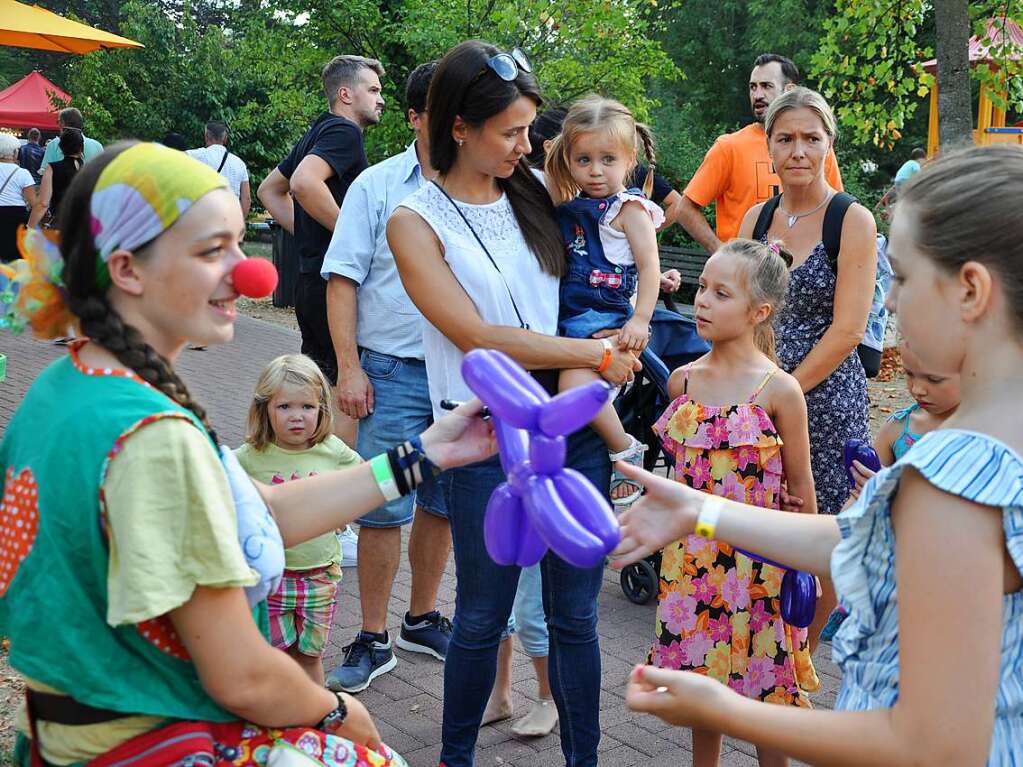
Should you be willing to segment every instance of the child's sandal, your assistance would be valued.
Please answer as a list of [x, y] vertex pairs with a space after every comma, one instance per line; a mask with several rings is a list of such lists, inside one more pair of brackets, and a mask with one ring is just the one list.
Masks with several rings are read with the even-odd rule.
[[[638, 500], [642, 493], [643, 489], [636, 481], [619, 472], [613, 463], [617, 461], [624, 461], [632, 465], [643, 467], [643, 456], [649, 446], [639, 442], [636, 438], [632, 437], [632, 441], [629, 447], [617, 453], [609, 453], [609, 457], [612, 462], [612, 473], [610, 485], [611, 503], [616, 506], [628, 506]], [[614, 498], [614, 492], [623, 486], [629, 486], [635, 488], [633, 492], [619, 498]]]

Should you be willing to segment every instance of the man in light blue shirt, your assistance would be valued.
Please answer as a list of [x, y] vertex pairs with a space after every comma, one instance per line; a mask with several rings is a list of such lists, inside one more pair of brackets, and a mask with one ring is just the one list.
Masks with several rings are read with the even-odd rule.
[[[435, 64], [420, 65], [410, 76], [406, 88], [407, 116], [417, 138], [405, 151], [363, 171], [348, 188], [320, 274], [327, 281], [327, 316], [338, 365], [337, 404], [348, 417], [360, 419], [357, 446], [359, 454], [370, 457], [422, 432], [433, 419], [422, 344], [421, 315], [405, 291], [386, 240], [386, 223], [395, 207], [435, 175], [429, 164], [426, 97]], [[408, 544], [412, 579], [410, 603], [396, 641], [400, 648], [445, 659], [451, 626], [435, 609], [437, 592], [450, 549], [450, 528], [442, 495], [435, 484], [419, 488], [415, 496], [394, 500], [356, 521], [359, 526], [357, 566], [363, 627], [353, 643], [347, 647], [344, 662], [326, 677], [330, 689], [357, 692], [366, 688], [374, 678], [393, 669], [396, 663], [387, 629], [388, 603], [401, 555], [401, 527], [415, 519]]]
[[[70, 128], [82, 131], [84, 126], [83, 117], [78, 109], [71, 107], [58, 111], [58, 124], [61, 130]], [[48, 141], [39, 169], [40, 175], [49, 164], [61, 161], [64, 157], [59, 145], [59, 136]], [[83, 135], [83, 161], [87, 162], [102, 153], [103, 145], [97, 140], [88, 137]]]

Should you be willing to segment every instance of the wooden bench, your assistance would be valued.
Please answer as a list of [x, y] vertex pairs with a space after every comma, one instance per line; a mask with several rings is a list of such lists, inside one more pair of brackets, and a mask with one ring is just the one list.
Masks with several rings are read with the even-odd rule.
[[666, 308], [689, 317], [693, 316], [693, 304], [701, 273], [709, 255], [703, 250], [692, 248], [683, 248], [668, 246], [660, 246], [659, 251], [661, 273], [670, 269], [677, 269], [681, 276], [681, 286], [675, 294], [660, 294]]

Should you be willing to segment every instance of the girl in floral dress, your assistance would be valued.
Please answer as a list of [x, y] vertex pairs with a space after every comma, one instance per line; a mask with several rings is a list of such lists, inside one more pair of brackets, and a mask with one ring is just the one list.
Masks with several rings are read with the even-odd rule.
[[[772, 325], [787, 290], [789, 255], [778, 248], [749, 240], [734, 240], [721, 247], [705, 264], [695, 303], [697, 330], [713, 347], [706, 356], [674, 372], [668, 386], [673, 401], [654, 427], [666, 449], [675, 457], [675, 478], [696, 489], [765, 508], [779, 509], [783, 483], [792, 495], [805, 499], [804, 512], [816, 513], [805, 400], [797, 381], [777, 366]], [[655, 641], [648, 661], [663, 668], [691, 670], [713, 678], [748, 697], [781, 704], [809, 707], [807, 694], [820, 686], [807, 649], [806, 631], [783, 623], [778, 596], [784, 571], [747, 557], [726, 544], [691, 535], [663, 549]], [[721, 733], [693, 729], [694, 767], [718, 764]], [[781, 753], [758, 747], [760, 765], [786, 765], [788, 759]]]

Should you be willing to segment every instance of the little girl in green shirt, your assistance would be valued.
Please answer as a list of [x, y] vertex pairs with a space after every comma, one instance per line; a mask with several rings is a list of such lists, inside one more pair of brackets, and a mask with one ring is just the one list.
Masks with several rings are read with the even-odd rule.
[[[333, 423], [329, 384], [317, 365], [306, 355], [294, 354], [275, 358], [260, 375], [249, 411], [247, 441], [235, 451], [240, 463], [253, 479], [268, 484], [276, 484], [354, 465], [362, 461], [358, 454], [332, 433]], [[334, 617], [338, 585], [341, 579], [341, 553], [338, 537], [332, 532], [286, 549], [285, 570], [280, 585], [267, 601], [270, 625], [270, 637], [274, 646], [289, 653], [318, 684], [324, 684], [322, 656]]]

